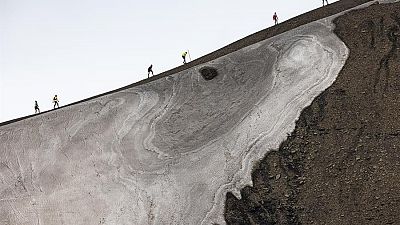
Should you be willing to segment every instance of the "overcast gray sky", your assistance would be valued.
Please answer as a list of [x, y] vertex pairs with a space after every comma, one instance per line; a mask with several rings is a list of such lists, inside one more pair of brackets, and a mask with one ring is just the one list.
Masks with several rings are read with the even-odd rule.
[[34, 100], [37, 100], [42, 111], [52, 109], [52, 97], [57, 93], [61, 105], [67, 104], [130, 84], [147, 78], [147, 67], [152, 63], [155, 75], [182, 64], [181, 53], [188, 48], [192, 59], [200, 57], [235, 41], [272, 25], [272, 15], [276, 10], [281, 22], [321, 6], [323, 0], [223, 0], [164, 0], [120, 0], [116, 1], [106, 0], [0, 0], [0, 122], [34, 113]]

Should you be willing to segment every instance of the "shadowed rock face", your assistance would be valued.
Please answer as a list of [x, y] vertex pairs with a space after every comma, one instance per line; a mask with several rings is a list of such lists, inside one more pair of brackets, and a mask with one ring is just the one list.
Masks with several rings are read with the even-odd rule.
[[[316, 22], [250, 46], [205, 64], [149, 83], [16, 123], [0, 127], [0, 216], [2, 223], [12, 224], [197, 224], [224, 223], [223, 215], [225, 195], [228, 190], [235, 191], [249, 183], [252, 165], [270, 149], [278, 146], [294, 128], [294, 123], [303, 108], [310, 104], [314, 97], [331, 85], [344, 64], [348, 54], [347, 48], [332, 32], [333, 27], [330, 20]], [[206, 81], [199, 71], [206, 66], [218, 70], [218, 76]]]

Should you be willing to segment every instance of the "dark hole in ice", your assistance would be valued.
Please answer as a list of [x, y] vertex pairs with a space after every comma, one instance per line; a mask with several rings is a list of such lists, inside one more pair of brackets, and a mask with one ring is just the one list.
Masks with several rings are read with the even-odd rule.
[[218, 71], [214, 68], [210, 67], [205, 67], [201, 69], [200, 68], [200, 72], [202, 76], [205, 80], [211, 80], [217, 76], [218, 75]]

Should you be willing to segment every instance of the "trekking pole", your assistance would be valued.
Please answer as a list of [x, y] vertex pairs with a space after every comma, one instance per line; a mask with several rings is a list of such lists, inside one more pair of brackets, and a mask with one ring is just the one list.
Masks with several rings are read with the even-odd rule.
[[190, 50], [187, 50], [190, 62], [191, 60], [192, 62], [191, 57], [189, 51]]

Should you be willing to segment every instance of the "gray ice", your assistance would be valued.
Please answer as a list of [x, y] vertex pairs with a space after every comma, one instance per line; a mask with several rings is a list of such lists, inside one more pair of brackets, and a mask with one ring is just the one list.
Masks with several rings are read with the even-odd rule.
[[[240, 197], [239, 190], [245, 185], [251, 185], [250, 173], [254, 162], [263, 157], [267, 151], [277, 148], [293, 129], [302, 109], [311, 104], [312, 100], [333, 83], [344, 64], [349, 53], [344, 43], [334, 34], [332, 20], [325, 19], [308, 24], [291, 31], [239, 50], [210, 62], [158, 80], [15, 123], [0, 127], [0, 224], [74, 224], [78, 225], [117, 224], [198, 224], [225, 223], [223, 218], [224, 202], [227, 191], [231, 191]], [[206, 82], [198, 71], [205, 66], [215, 67], [220, 74], [212, 80]]]

